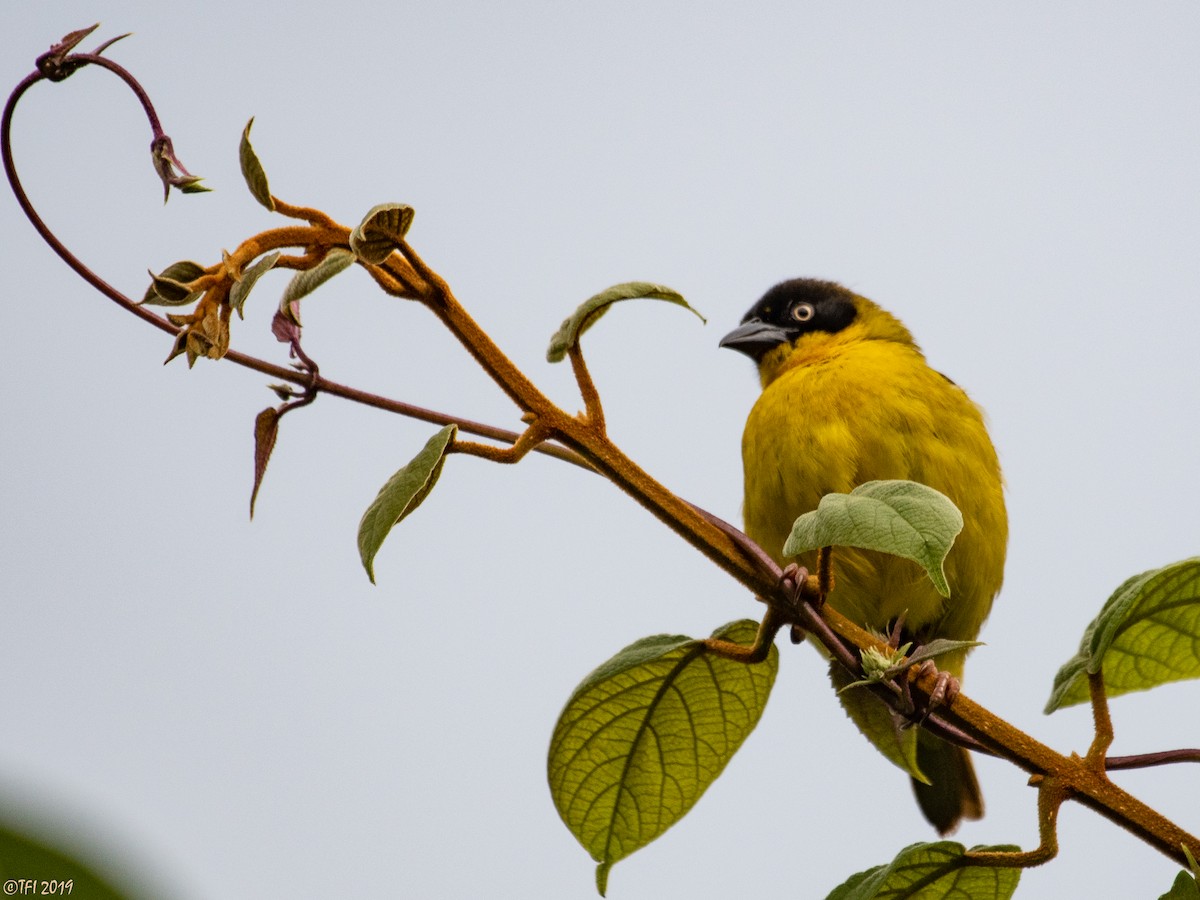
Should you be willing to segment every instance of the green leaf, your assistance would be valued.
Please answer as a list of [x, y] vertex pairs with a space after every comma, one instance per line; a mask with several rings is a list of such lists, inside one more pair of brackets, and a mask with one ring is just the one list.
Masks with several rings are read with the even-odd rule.
[[[708, 653], [703, 642], [682, 636], [660, 635], [636, 641], [588, 675], [570, 697], [555, 727], [548, 758], [548, 777], [554, 802], [565, 824], [597, 863], [597, 888], [603, 896], [610, 866], [652, 841], [687, 813], [719, 774], [760, 719], [778, 669], [778, 651], [771, 646], [767, 661], [752, 666]], [[719, 628], [712, 636], [749, 645], [756, 638], [758, 623], [744, 619]]]
[[847, 690], [853, 685], [866, 682], [854, 682], [851, 675], [837, 663], [831, 663], [829, 673], [844, 711], [867, 740], [889, 761], [912, 777], [929, 784], [929, 779], [920, 769], [917, 760], [918, 728], [905, 727], [906, 721], [869, 690]]
[[984, 645], [982, 641], [970, 641], [936, 638], [922, 645], [906, 659], [905, 669], [925, 661], [934, 659], [939, 656]]
[[[56, 886], [68, 881], [70, 887], [62, 886], [58, 888], [59, 894], [103, 900], [122, 900], [132, 896], [99, 875], [83, 862], [64, 851], [11, 828], [7, 822], [0, 825], [0, 878], [5, 884], [4, 896], [18, 894], [22, 879], [41, 887], [44, 881]], [[103, 859], [106, 868], [114, 868], [114, 859]], [[27, 887], [19, 893], [32, 896], [35, 892]], [[64, 821], [64, 834], [70, 830]], [[10, 886], [19, 890], [9, 890]]]
[[[830, 893], [826, 900], [919, 900], [1007, 900], [1015, 892], [1021, 873], [1021, 869], [968, 865], [964, 859], [965, 847], [957, 842], [938, 842], [913, 844], [901, 851], [892, 862], [856, 874]], [[980, 846], [971, 849], [977, 851], [1010, 852], [1019, 850], [1014, 846]]]
[[375, 206], [352, 232], [349, 245], [361, 260], [370, 264], [379, 265], [399, 246], [411, 226], [415, 213], [412, 207], [397, 203], [388, 203]]
[[421, 504], [435, 485], [441, 473], [447, 449], [457, 434], [457, 426], [451, 423], [435, 434], [409, 463], [396, 472], [380, 490], [377, 496], [364, 513], [358, 530], [358, 545], [361, 559], [371, 581], [375, 582], [373, 567], [374, 557], [393, 526], [399, 523]]
[[285, 289], [279, 309], [299, 324], [298, 317], [292, 308], [291, 304], [314, 291], [319, 286], [352, 265], [356, 258], [353, 253], [342, 248], [332, 248], [314, 268], [299, 272], [294, 276]]
[[872, 481], [859, 486], [848, 494], [833, 493], [822, 497], [817, 509], [806, 513], [796, 520], [783, 550], [784, 556], [793, 557], [810, 550], [831, 546], [845, 546], [880, 551], [912, 560], [922, 566], [940, 594], [947, 598], [951, 594], [942, 565], [963, 525], [962, 515], [949, 498], [928, 486], [908, 481]]
[[1200, 884], [1194, 875], [1186, 871], [1179, 871], [1169, 891], [1161, 895], [1157, 900], [1200, 900]]
[[1108, 599], [1098, 616], [1086, 629], [1078, 653], [1065, 664], [1057, 674], [1045, 712], [1089, 701], [1088, 675], [1102, 671], [1107, 695], [1112, 696], [1153, 687], [1169, 682], [1200, 677], [1200, 556], [1142, 573], [1125, 581]]
[[145, 293], [141, 303], [145, 305], [182, 306], [192, 304], [202, 296], [202, 292], [194, 292], [189, 289], [188, 284], [206, 273], [204, 268], [195, 262], [184, 260], [172, 264], [157, 275], [150, 271], [152, 283]]
[[197, 176], [191, 176], [176, 185], [182, 194], [196, 194], [200, 193], [211, 192], [212, 188], [205, 186], [200, 183], [202, 179]]
[[234, 283], [230, 291], [230, 303], [233, 309], [237, 311], [239, 318], [244, 318], [243, 309], [245, 301], [259, 278], [273, 267], [281, 255], [279, 251], [274, 251], [260, 258], [260, 259], [242, 272], [240, 280]]
[[691, 307], [679, 293], [667, 287], [647, 282], [629, 282], [613, 286], [595, 295], [579, 306], [571, 316], [566, 319], [552, 337], [547, 353], [548, 362], [560, 362], [570, 349], [578, 343], [580, 336], [600, 318], [613, 303], [624, 300], [642, 298], [660, 299], [680, 306], [691, 311], [704, 322], [704, 317]]
[[242, 174], [251, 193], [258, 202], [271, 212], [275, 211], [276, 207], [269, 188], [268, 180], [262, 165], [250, 142], [249, 136], [254, 119], [252, 116], [245, 127], [241, 138], [239, 150], [239, 158]]

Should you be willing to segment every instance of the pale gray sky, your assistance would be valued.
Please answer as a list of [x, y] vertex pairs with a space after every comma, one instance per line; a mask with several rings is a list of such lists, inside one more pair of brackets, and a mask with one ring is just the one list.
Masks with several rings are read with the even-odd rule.
[[[150, 269], [187, 257], [210, 263], [245, 236], [275, 223], [242, 188], [235, 149], [247, 118], [276, 195], [354, 223], [376, 202], [407, 201], [418, 210], [411, 240], [514, 359], [558, 400], [575, 405], [569, 370], [543, 362], [547, 338], [577, 302], [613, 283], [644, 278], [674, 286], [709, 318], [709, 326], [663, 303], [619, 307], [584, 340], [615, 438], [644, 466], [693, 502], [738, 520], [741, 424], [758, 388], [749, 362], [715, 344], [768, 285], [799, 274], [840, 280], [901, 316], [932, 360], [985, 406], [1006, 473], [1012, 530], [1006, 584], [967, 671], [966, 693], [1061, 751], [1086, 750], [1091, 725], [1085, 708], [1041, 716], [1053, 675], [1111, 590], [1130, 574], [1197, 554], [1200, 289], [1199, 7], [1191, 3], [844, 4], [260, 3], [61, 0], [7, 5], [1, 77], [6, 92], [64, 32], [103, 19], [102, 37], [136, 32], [110, 52], [144, 81], [184, 162], [218, 192], [162, 205], [137, 104], [108, 73], [92, 70], [28, 94], [16, 118], [16, 154], [29, 192], [65, 240], [116, 284], [140, 296]], [[592, 897], [592, 862], [560, 823], [545, 786], [545, 751], [556, 715], [580, 677], [635, 638], [661, 632], [699, 634], [760, 609], [739, 587], [600, 479], [540, 457], [510, 469], [455, 457], [430, 501], [384, 545], [372, 588], [356, 559], [355, 526], [377, 489], [434, 429], [327, 398], [285, 420], [253, 523], [247, 522], [254, 414], [274, 401], [261, 377], [226, 364], [161, 365], [170, 341], [91, 292], [40, 243], [10, 200], [1, 201], [0, 584], [5, 635], [0, 660], [0, 808], [131, 866], [158, 897]], [[781, 674], [761, 726], [691, 814], [661, 839], [613, 869], [613, 898], [822, 896], [848, 876], [931, 834], [900, 776], [858, 737], [835, 704], [814, 651], [783, 645]], [[353, 271], [306, 302], [305, 346], [334, 380], [512, 428], [513, 410], [423, 309], [384, 297]], [[1061, 858], [1024, 876], [1020, 897], [1158, 896], [1174, 879], [1175, 866], [1090, 812], [1070, 805], [1061, 814]], [[1114, 700], [1117, 754], [1196, 745], [1196, 685]], [[962, 842], [1036, 844], [1034, 794], [1012, 766], [979, 761], [989, 816], [955, 835]], [[1118, 781], [1195, 831], [1200, 788], [1191, 768], [1123, 774]], [[283, 361], [268, 324], [285, 275], [260, 282], [234, 346]]]

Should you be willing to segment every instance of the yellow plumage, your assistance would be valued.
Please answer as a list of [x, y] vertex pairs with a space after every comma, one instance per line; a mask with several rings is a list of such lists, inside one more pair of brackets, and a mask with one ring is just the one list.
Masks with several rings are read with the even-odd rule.
[[[943, 598], [915, 563], [875, 552], [840, 548], [834, 554], [836, 585], [828, 604], [860, 625], [881, 632], [903, 614], [905, 634], [922, 643], [938, 637], [970, 641], [976, 637], [1002, 581], [1007, 538], [1007, 523], [998, 461], [980, 410], [960, 388], [929, 366], [904, 324], [872, 302], [830, 282], [796, 279], [771, 289], [722, 344], [747, 353], [758, 362], [763, 391], [748, 417], [743, 438], [745, 532], [778, 560], [794, 520], [832, 492], [847, 492], [866, 481], [902, 478], [926, 484], [947, 495], [963, 512], [964, 526], [945, 563], [951, 598]], [[921, 738], [921, 764], [935, 787], [919, 786], [916, 793], [927, 816], [944, 833], [962, 817], [977, 817], [983, 810], [968, 757], [958, 748], [927, 736]], [[965, 652], [937, 657], [938, 668], [960, 678]], [[815, 553], [797, 560], [815, 572]]]

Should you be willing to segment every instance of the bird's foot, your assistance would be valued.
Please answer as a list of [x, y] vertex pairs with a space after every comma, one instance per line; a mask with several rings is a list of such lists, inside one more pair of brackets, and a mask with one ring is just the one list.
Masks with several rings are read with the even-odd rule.
[[938, 708], [951, 706], [961, 689], [960, 681], [952, 674], [938, 670], [936, 666], [932, 660], [928, 660], [916, 666], [913, 677], [921, 677], [927, 674], [932, 674], [935, 678], [935, 689], [931, 692], [927, 705], [927, 712]]
[[[792, 562], [784, 568], [781, 577], [781, 586], [790, 599], [793, 606], [797, 608], [805, 598], [805, 592], [810, 580], [808, 570]], [[792, 624], [789, 635], [793, 644], [802, 643], [805, 637], [805, 631], [798, 625]], [[819, 595], [814, 605], [818, 610], [825, 600]]]
[[[901, 686], [905, 700], [905, 704], [911, 711], [909, 715], [914, 724], [919, 724], [934, 711], [943, 707], [950, 707], [960, 692], [961, 686], [959, 679], [950, 673], [938, 670], [934, 662], [927, 659], [911, 667], [907, 678], [901, 679]], [[935, 679], [935, 686], [926, 698], [918, 698], [911, 690], [911, 681], [931, 674]]]

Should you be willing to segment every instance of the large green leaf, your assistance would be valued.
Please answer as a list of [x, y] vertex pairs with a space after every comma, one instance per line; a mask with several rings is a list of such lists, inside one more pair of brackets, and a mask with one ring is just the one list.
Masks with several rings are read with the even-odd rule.
[[[750, 665], [712, 655], [702, 642], [680, 636], [662, 635], [640, 639], [592, 672], [572, 694], [557, 723], [549, 750], [548, 775], [553, 800], [565, 824], [597, 863], [597, 887], [603, 896], [610, 866], [655, 839], [687, 813], [716, 778], [760, 719], [778, 668], [778, 651], [772, 646], [766, 661]], [[759, 624], [744, 619], [719, 628], [712, 636], [744, 644], [753, 643]]]
[[457, 433], [457, 426], [451, 423], [435, 434], [409, 463], [397, 471], [380, 490], [377, 496], [364, 513], [358, 530], [358, 545], [362, 561], [370, 580], [374, 583], [373, 561], [380, 547], [392, 528], [417, 508], [424, 500], [437, 482], [443, 466], [447, 449]]
[[830, 666], [830, 676], [844, 711], [859, 730], [885, 758], [914, 778], [928, 784], [929, 780], [921, 770], [917, 761], [917, 743], [919, 728], [905, 726], [909, 724], [870, 690], [851, 687], [854, 683], [852, 676], [838, 663], [834, 662]]
[[1200, 677], [1200, 556], [1135, 575], [1117, 588], [1085, 631], [1078, 653], [1058, 671], [1045, 712], [1089, 701], [1088, 675], [1102, 671], [1108, 696], [1146, 689], [1168, 682]]
[[591, 297], [577, 308], [562, 324], [552, 337], [547, 353], [548, 362], [560, 362], [569, 350], [577, 344], [581, 335], [597, 321], [614, 302], [631, 299], [646, 298], [663, 300], [680, 306], [691, 311], [704, 322], [703, 316], [693, 309], [679, 293], [662, 285], [646, 282], [629, 282], [613, 286]]
[[932, 488], [915, 482], [892, 480], [867, 482], [847, 494], [833, 493], [822, 497], [817, 508], [798, 518], [782, 551], [789, 558], [821, 547], [844, 546], [880, 551], [912, 560], [923, 567], [941, 596], [950, 597], [950, 589], [943, 569], [944, 561], [963, 526], [962, 515], [949, 498]]
[[[969, 865], [964, 857], [965, 847], [957, 842], [914, 843], [901, 851], [892, 862], [856, 874], [830, 893], [826, 900], [949, 900], [1007, 900], [1016, 891], [1021, 869]], [[1020, 849], [1012, 846], [973, 847], [977, 851], [1012, 852]]]

